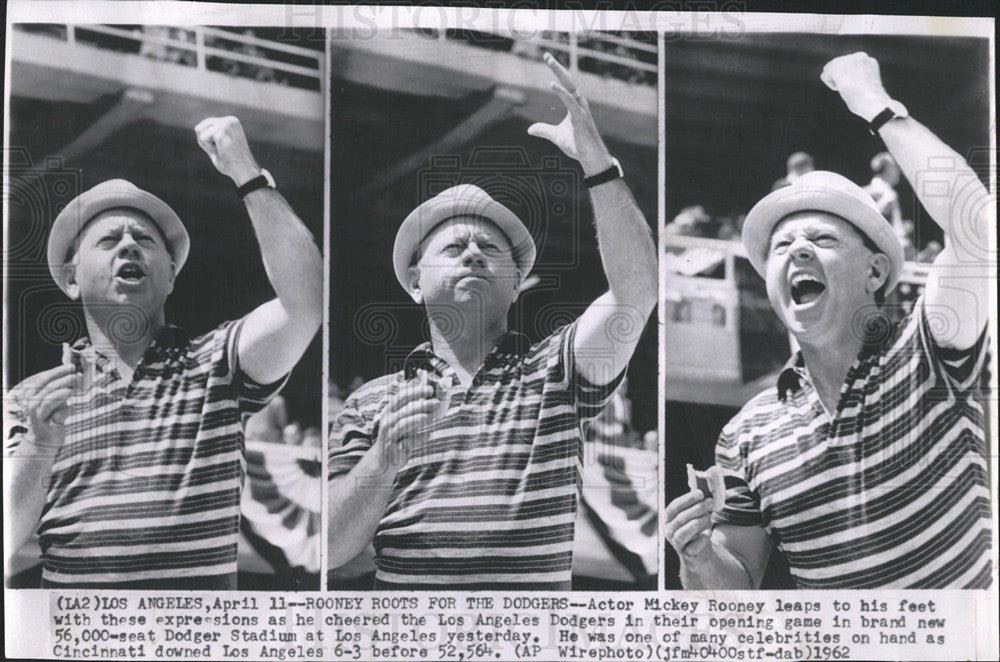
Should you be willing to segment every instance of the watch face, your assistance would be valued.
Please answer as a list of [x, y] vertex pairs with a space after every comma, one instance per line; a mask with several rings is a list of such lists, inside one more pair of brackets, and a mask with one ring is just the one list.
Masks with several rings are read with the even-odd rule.
[[269, 187], [276, 188], [276, 184], [270, 172], [266, 169], [261, 169], [261, 173], [265, 178]]

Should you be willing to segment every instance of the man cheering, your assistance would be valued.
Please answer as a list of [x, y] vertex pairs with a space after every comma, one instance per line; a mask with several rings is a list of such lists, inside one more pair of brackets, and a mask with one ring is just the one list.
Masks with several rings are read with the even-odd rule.
[[426, 308], [432, 340], [411, 351], [401, 371], [371, 381], [353, 394], [331, 427], [329, 565], [340, 566], [374, 542], [377, 588], [569, 589], [584, 422], [596, 416], [614, 393], [656, 300], [656, 255], [651, 233], [595, 127], [588, 104], [565, 69], [547, 54], [545, 60], [557, 79], [551, 86], [569, 113], [559, 125], [532, 124], [528, 134], [548, 139], [581, 164], [594, 209], [600, 251], [610, 288], [575, 321], [534, 345], [507, 327], [507, 314], [534, 263], [536, 251], [531, 235], [518, 217], [473, 184], [456, 186], [421, 204], [403, 221], [392, 253], [396, 277], [412, 298]]
[[322, 260], [310, 234], [274, 187], [273, 178], [255, 162], [239, 121], [235, 117], [208, 118], [195, 127], [197, 141], [219, 171], [232, 179], [245, 204], [261, 248], [265, 268], [277, 297], [241, 318], [196, 338], [165, 322], [164, 304], [189, 253], [189, 237], [181, 221], [166, 202], [124, 180], [109, 180], [76, 197], [57, 217], [50, 232], [47, 256], [52, 277], [67, 296], [81, 303], [88, 335], [64, 351], [64, 365], [30, 377], [12, 390], [4, 484], [8, 554], [14, 552], [37, 530], [43, 558], [43, 586], [56, 588], [235, 589], [240, 497], [245, 471], [242, 423], [277, 393], [319, 327], [322, 317]]
[[793, 577], [800, 588], [980, 588], [990, 585], [990, 503], [984, 409], [991, 271], [985, 237], [995, 222], [995, 202], [967, 164], [884, 91], [877, 62], [861, 52], [831, 60], [821, 78], [883, 140], [930, 216], [944, 229], [947, 245], [930, 270], [925, 291], [910, 314], [895, 325], [882, 316], [881, 305], [900, 277], [904, 254], [898, 237], [873, 200], [860, 187], [832, 172], [811, 172], [760, 200], [746, 219], [742, 237], [749, 259], [765, 280], [771, 304], [801, 347], [772, 388], [752, 399], [724, 429], [715, 451], [725, 478], [725, 505], [713, 513], [711, 500], [695, 489], [668, 505], [666, 535], [682, 560], [682, 581], [687, 588], [749, 588], [759, 586], [773, 543], [786, 555]]

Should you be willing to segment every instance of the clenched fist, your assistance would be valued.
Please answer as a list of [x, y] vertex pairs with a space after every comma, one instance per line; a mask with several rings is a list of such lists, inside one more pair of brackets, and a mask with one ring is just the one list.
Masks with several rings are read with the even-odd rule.
[[260, 175], [260, 168], [251, 153], [244, 131], [238, 118], [231, 116], [206, 118], [195, 127], [198, 144], [208, 155], [219, 172], [228, 176], [239, 186]]
[[883, 87], [878, 62], [863, 52], [857, 52], [852, 54], [838, 57], [827, 63], [822, 72], [821, 79], [829, 88], [839, 93], [850, 111], [869, 122], [893, 101]]

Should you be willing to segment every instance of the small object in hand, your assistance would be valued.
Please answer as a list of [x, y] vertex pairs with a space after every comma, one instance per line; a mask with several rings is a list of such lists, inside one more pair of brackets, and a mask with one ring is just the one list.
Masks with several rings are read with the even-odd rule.
[[706, 499], [713, 499], [713, 513], [721, 510], [725, 504], [725, 495], [726, 491], [722, 469], [715, 464], [705, 471], [695, 470], [691, 464], [687, 464], [687, 477], [689, 490], [700, 490]]
[[63, 343], [62, 360], [62, 365], [70, 365], [74, 366], [76, 372], [82, 376], [82, 380], [81, 387], [83, 392], [87, 392], [90, 388], [94, 380], [95, 365], [86, 358], [84, 350], [75, 349], [67, 343]]

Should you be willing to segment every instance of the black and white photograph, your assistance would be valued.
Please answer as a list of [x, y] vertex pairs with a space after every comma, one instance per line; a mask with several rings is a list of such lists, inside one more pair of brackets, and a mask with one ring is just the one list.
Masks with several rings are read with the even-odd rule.
[[10, 48], [5, 253], [4, 541], [6, 586], [13, 588], [317, 590], [320, 576], [321, 457], [323, 272], [325, 55], [323, 38], [309, 40], [279, 28], [27, 23], [14, 25], [8, 35]]
[[330, 414], [328, 551], [329, 589], [581, 590], [652, 590], [658, 581], [656, 327], [649, 322], [656, 302], [657, 119], [657, 51], [655, 34], [523, 32], [413, 29], [356, 39], [331, 31], [331, 189]]
[[999, 647], [998, 416], [995, 48], [996, 2], [792, 6], [775, 0], [643, 3], [382, 3], [11, 0], [6, 4], [3, 175], [3, 437], [4, 655], [12, 659], [581, 661], [636, 660], [997, 660]]
[[991, 127], [991, 41], [973, 38], [779, 33], [746, 35], [736, 42], [668, 43], [664, 55], [667, 210], [662, 229], [663, 300], [666, 586], [675, 589], [859, 589], [886, 588], [982, 589], [996, 583], [994, 539], [996, 484], [990, 465], [995, 396], [990, 395], [990, 366], [996, 340], [989, 333], [997, 257], [988, 240], [995, 221], [995, 200], [988, 191], [995, 166]]

